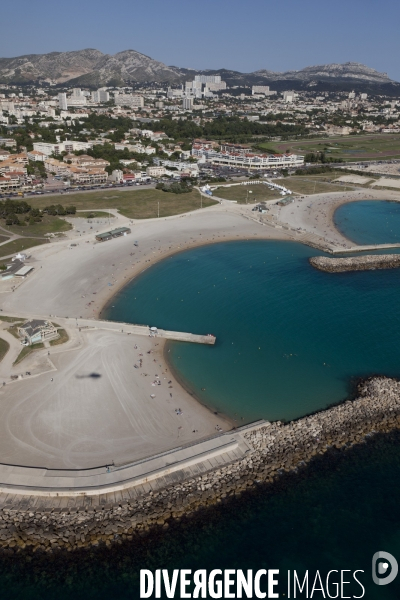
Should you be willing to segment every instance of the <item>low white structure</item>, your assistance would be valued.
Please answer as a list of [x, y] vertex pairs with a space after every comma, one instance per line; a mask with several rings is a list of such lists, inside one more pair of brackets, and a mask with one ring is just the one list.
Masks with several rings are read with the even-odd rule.
[[304, 156], [291, 154], [255, 154], [250, 152], [246, 153], [238, 152], [218, 152], [214, 150], [198, 147], [194, 144], [192, 150], [192, 155], [196, 157], [205, 159], [206, 162], [227, 166], [257, 170], [262, 170], [282, 168], [289, 168], [298, 167], [304, 165]]
[[69, 141], [59, 142], [55, 144], [43, 142], [35, 142], [33, 145], [33, 150], [39, 151], [47, 156], [60, 154], [63, 152], [71, 152], [83, 150], [87, 150], [93, 147], [93, 143], [87, 142], [68, 140]]

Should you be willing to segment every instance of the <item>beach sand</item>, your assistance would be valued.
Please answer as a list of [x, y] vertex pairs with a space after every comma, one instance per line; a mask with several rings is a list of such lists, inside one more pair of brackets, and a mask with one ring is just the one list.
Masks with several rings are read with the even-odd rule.
[[[133, 234], [101, 243], [95, 243], [95, 230], [83, 229], [83, 221], [62, 240], [32, 249], [28, 262], [35, 270], [12, 292], [0, 289], [0, 307], [4, 313], [29, 318], [49, 318], [67, 328], [71, 339], [67, 344], [36, 351], [14, 368], [9, 359], [0, 368], [0, 375], [7, 384], [0, 388], [0, 455], [2, 463], [58, 468], [79, 468], [131, 462], [217, 433], [219, 428], [225, 431], [233, 427], [234, 422], [214, 413], [196, 400], [175, 378], [163, 356], [164, 342], [160, 339], [101, 330], [79, 330], [63, 318], [98, 318], [105, 306], [122, 287], [153, 264], [168, 256], [195, 246], [231, 240], [256, 239], [297, 239], [292, 230], [297, 228], [320, 235], [338, 245], [350, 243], [334, 228], [333, 213], [344, 202], [369, 199], [400, 199], [399, 194], [375, 190], [361, 190], [348, 193], [341, 192], [304, 197], [285, 207], [272, 207], [280, 222], [289, 224], [290, 232], [260, 222], [259, 214], [251, 211], [252, 205], [238, 205], [228, 202], [184, 215], [160, 219], [132, 221], [116, 214], [113, 226], [130, 226]], [[22, 381], [10, 382], [11, 375], [23, 375]], [[143, 358], [143, 367], [135, 368], [139, 359]], [[108, 230], [105, 222], [100, 230]]]

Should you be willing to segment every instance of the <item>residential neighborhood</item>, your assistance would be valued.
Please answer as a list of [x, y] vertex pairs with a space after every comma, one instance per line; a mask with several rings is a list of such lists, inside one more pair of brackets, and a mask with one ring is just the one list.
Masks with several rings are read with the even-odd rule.
[[52, 81], [44, 81], [40, 87], [32, 85], [19, 86], [2, 84], [0, 91], [0, 195], [49, 191], [49, 181], [61, 190], [111, 185], [130, 185], [186, 178], [197, 180], [233, 175], [263, 175], [298, 168], [314, 162], [340, 162], [329, 149], [330, 156], [276, 149], [280, 142], [300, 139], [311, 140], [400, 133], [400, 104], [397, 99], [357, 92], [282, 91], [270, 90], [269, 86], [229, 87], [220, 75], [196, 75], [193, 80], [179, 85], [162, 87], [154, 83], [120, 87], [103, 87], [96, 90], [55, 86]]

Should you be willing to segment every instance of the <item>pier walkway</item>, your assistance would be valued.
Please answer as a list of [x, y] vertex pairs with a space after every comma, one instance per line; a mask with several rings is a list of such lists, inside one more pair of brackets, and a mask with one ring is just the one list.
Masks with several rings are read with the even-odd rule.
[[336, 248], [332, 250], [332, 254], [338, 254], [349, 253], [369, 251], [373, 251], [400, 248], [400, 243], [395, 243], [393, 244], [386, 244], [366, 245], [362, 245], [354, 246], [346, 248]]
[[[132, 325], [132, 324], [100, 320], [88, 319], [64, 318], [66, 327], [78, 327], [81, 329], [98, 329], [121, 332], [129, 334], [157, 337], [177, 341], [214, 345], [216, 340], [215, 336], [210, 334], [206, 335], [199, 335], [190, 333], [170, 331], [165, 330], [143, 325]], [[53, 318], [58, 319], [58, 317]]]

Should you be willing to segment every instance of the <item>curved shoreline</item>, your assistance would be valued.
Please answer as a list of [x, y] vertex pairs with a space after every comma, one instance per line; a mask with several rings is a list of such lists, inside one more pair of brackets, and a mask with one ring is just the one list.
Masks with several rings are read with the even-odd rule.
[[[223, 240], [220, 239], [194, 242], [184, 248], [172, 249], [164, 253], [153, 260], [152, 259], [148, 259], [150, 263], [144, 268], [132, 274], [128, 281], [122, 283], [114, 289], [112, 294], [104, 303], [94, 316], [94, 318], [107, 318], [104, 314], [110, 306], [110, 305], [119, 294], [134, 281], [136, 280], [150, 268], [172, 257], [182, 253], [196, 248], [214, 245], [219, 243], [253, 241], [252, 239], [247, 236], [245, 237], [238, 234], [234, 237], [223, 236]], [[294, 241], [289, 238], [284, 239], [277, 234], [277, 237], [261, 238], [265, 241]], [[253, 239], [261, 240], [258, 237]]]
[[[29, 314], [25, 309], [22, 313], [21, 306], [29, 307], [35, 302], [42, 307], [39, 299], [43, 299], [43, 314], [48, 310], [45, 294], [52, 299], [52, 285], [51, 277], [62, 260], [68, 259], [65, 265], [67, 272], [66, 285], [60, 292], [56, 302], [49, 305], [50, 311], [54, 311], [53, 306], [60, 306], [60, 314], [79, 314], [80, 307], [89, 302], [86, 300], [73, 303], [73, 295], [84, 293], [101, 303], [101, 291], [112, 298], [126, 285], [150, 266], [178, 252], [182, 252], [198, 246], [235, 241], [277, 239], [288, 241], [302, 242], [284, 232], [268, 227], [263, 227], [258, 218], [253, 220], [249, 208], [238, 207], [236, 213], [213, 208], [205, 214], [192, 214], [190, 219], [181, 217], [170, 219], [171, 227], [166, 227], [164, 220], [141, 225], [135, 224], [132, 235], [127, 238], [92, 246], [81, 243], [79, 249], [64, 252], [67, 243], [56, 244], [51, 248], [47, 247], [37, 253], [39, 257], [38, 262], [44, 259], [43, 271], [35, 270], [35, 274], [24, 283], [22, 289], [11, 295], [12, 302], [18, 301], [14, 312]], [[135, 236], [140, 240], [141, 253], [137, 253], [135, 262], [128, 255]], [[100, 272], [92, 271], [96, 260], [107, 272], [102, 279], [98, 276]], [[113, 287], [107, 288], [105, 282], [114, 280], [109, 278], [111, 270], [116, 277]], [[29, 292], [36, 291], [34, 284], [43, 291], [40, 297]], [[45, 277], [50, 275], [49, 290], [43, 284]], [[63, 302], [62, 292], [68, 293], [67, 302]], [[95, 311], [91, 308], [86, 313], [92, 318]], [[112, 270], [109, 263], [117, 263], [117, 268]], [[27, 299], [25, 305], [20, 301], [23, 294]], [[360, 191], [360, 200], [365, 200], [365, 194]], [[72, 277], [77, 281], [77, 285], [72, 287]], [[121, 278], [121, 271], [126, 273], [127, 277]], [[190, 394], [195, 404], [200, 403]], [[200, 231], [203, 235], [205, 239], [199, 239]], [[98, 296], [90, 296], [98, 290]], [[384, 201], [389, 196], [385, 193]], [[58, 286], [60, 280], [55, 279]], [[82, 279], [86, 274], [87, 280]], [[56, 254], [57, 261], [53, 259]]]
[[213, 407], [204, 402], [189, 385], [174, 364], [168, 357], [168, 345], [175, 342], [167, 340], [164, 346], [163, 352], [163, 356], [166, 363], [172, 375], [177, 382], [194, 400], [213, 414], [218, 416], [231, 425], [231, 429], [235, 429], [237, 425], [233, 418], [221, 411], [217, 411], [217, 407]]
[[274, 423], [262, 422], [236, 430], [247, 449], [240, 458], [188, 477], [176, 477], [175, 482], [168, 486], [157, 489], [149, 487], [147, 493], [128, 497], [112, 502], [101, 501], [96, 505], [91, 504], [88, 497], [84, 495], [80, 507], [69, 504], [63, 508], [58, 504], [34, 503], [28, 502], [21, 506], [3, 504], [0, 510], [0, 524], [1, 528], [0, 549], [15, 552], [27, 549], [50, 552], [62, 549], [73, 550], [88, 546], [109, 545], [121, 538], [131, 540], [137, 535], [144, 535], [154, 528], [167, 528], [170, 522], [205, 508], [228, 500], [262, 483], [267, 484], [275, 481], [284, 473], [297, 472], [317, 456], [327, 453], [332, 449], [347, 448], [362, 443], [370, 436], [380, 432], [387, 433], [400, 428], [400, 384], [398, 380], [381, 377], [375, 377], [363, 381], [358, 388], [358, 397], [310, 416], [284, 424], [278, 421]]
[[385, 199], [379, 198], [365, 198], [364, 200], [360, 199], [355, 200], [351, 200], [348, 202], [343, 203], [335, 207], [335, 208], [332, 214], [332, 224], [336, 229], [349, 243], [357, 245], [365, 245], [359, 243], [354, 240], [350, 239], [342, 230], [338, 225], [335, 216], [337, 212], [341, 207], [345, 205], [364, 201], [369, 202], [373, 201], [376, 202], [387, 202], [400, 204], [400, 198], [389, 198]]

